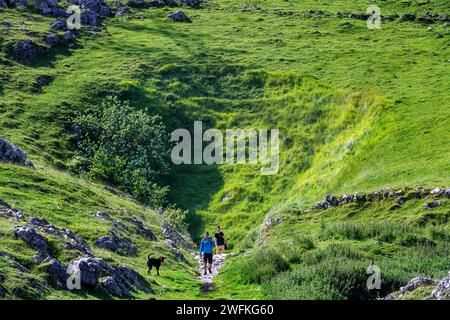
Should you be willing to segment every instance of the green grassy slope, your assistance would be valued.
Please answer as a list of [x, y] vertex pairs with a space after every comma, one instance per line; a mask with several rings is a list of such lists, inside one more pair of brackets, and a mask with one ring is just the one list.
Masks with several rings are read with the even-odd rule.
[[[209, 230], [219, 222], [226, 231], [232, 247], [253, 247], [252, 229], [258, 230], [267, 213], [287, 215], [287, 207], [307, 208], [328, 193], [369, 192], [383, 187], [424, 186], [448, 186], [450, 172], [449, 125], [448, 28], [440, 22], [428, 25], [415, 22], [383, 21], [381, 30], [368, 30], [364, 20], [334, 18], [335, 12], [365, 12], [367, 1], [341, 1], [331, 4], [327, 1], [257, 1], [262, 10], [240, 11], [247, 1], [211, 1], [200, 10], [184, 9], [194, 23], [180, 24], [169, 22], [165, 16], [174, 10], [168, 8], [133, 11], [130, 18], [111, 18], [104, 24], [108, 27], [92, 40], [87, 32], [77, 39], [75, 48], [62, 50], [30, 67], [8, 60], [4, 52], [0, 53], [0, 136], [9, 139], [29, 153], [38, 168], [36, 173], [2, 164], [0, 198], [23, 210], [76, 226], [91, 240], [93, 230], [84, 230], [85, 222], [65, 218], [81, 211], [88, 218], [90, 211], [106, 206], [112, 210], [129, 206], [142, 211], [126, 198], [113, 196], [99, 187], [54, 170], [64, 170], [73, 153], [71, 120], [75, 113], [113, 93], [130, 100], [133, 106], [162, 115], [169, 129], [183, 127], [190, 129], [194, 120], [203, 120], [207, 127], [280, 128], [282, 141], [280, 174], [263, 178], [255, 166], [195, 166], [175, 167], [167, 182], [171, 187], [170, 201], [189, 211], [190, 231], [195, 239], [204, 228]], [[447, 2], [437, 1], [379, 1], [383, 14], [424, 13], [429, 10], [443, 14], [448, 13]], [[193, 273], [189, 279], [174, 271], [174, 280], [162, 278], [167, 289], [180, 292], [161, 297], [192, 297], [197, 295]], [[5, 9], [0, 13], [15, 26], [8, 32], [0, 35], [1, 42], [24, 38], [26, 32], [20, 24], [27, 14]], [[218, 286], [229, 290], [218, 292], [234, 298], [239, 291], [246, 297], [263, 297], [260, 286], [235, 287], [232, 277], [224, 277]], [[54, 210], [54, 199], [65, 199], [74, 190], [83, 203], [67, 206], [63, 215]], [[37, 15], [38, 21], [27, 23], [39, 39], [46, 31], [51, 20]], [[302, 222], [277, 230], [280, 239], [304, 229]], [[38, 93], [33, 90], [38, 75], [50, 75], [53, 80]], [[53, 183], [50, 195], [43, 198], [39, 184]], [[324, 224], [334, 224], [335, 220], [326, 215], [321, 218]], [[128, 261], [142, 270], [142, 260]], [[395, 219], [401, 221], [409, 215], [406, 210]], [[324, 11], [317, 18], [309, 9]], [[86, 198], [85, 193], [92, 188], [98, 190]], [[192, 266], [182, 266], [192, 272]], [[229, 200], [221, 201], [228, 194]]]
[[[59, 228], [67, 228], [87, 241], [96, 257], [100, 257], [115, 265], [121, 264], [131, 267], [142, 275], [147, 273], [146, 261], [149, 254], [156, 256], [163, 255], [167, 257], [162, 277], [146, 276], [154, 293], [134, 292], [135, 298], [142, 299], [153, 297], [174, 299], [191, 298], [198, 292], [200, 284], [196, 279], [195, 262], [188, 251], [180, 248], [185, 260], [180, 260], [167, 244], [162, 241], [167, 237], [162, 234], [163, 218], [156, 212], [142, 206], [126, 196], [112, 193], [100, 185], [84, 181], [61, 172], [40, 167], [34, 170], [3, 164], [0, 168], [0, 183], [1, 200], [7, 200], [10, 205], [20, 210], [27, 216], [43, 218]], [[102, 290], [74, 292], [55, 290], [45, 282], [47, 276], [41, 267], [34, 264], [32, 258], [35, 252], [21, 240], [12, 238], [11, 228], [24, 223], [8, 220], [2, 217], [0, 226], [1, 252], [14, 256], [18, 262], [31, 270], [27, 275], [17, 271], [6, 258], [0, 256], [0, 262], [8, 280], [5, 286], [9, 293], [8, 298], [59, 299], [64, 298], [83, 299], [113, 298]], [[107, 211], [114, 221], [119, 221], [133, 231], [133, 225], [126, 221], [127, 218], [134, 217], [142, 221], [157, 237], [157, 241], [150, 241], [134, 232], [127, 232], [126, 235], [138, 249], [137, 255], [123, 255], [99, 248], [92, 243], [102, 235], [107, 235], [112, 227], [111, 222], [98, 219], [91, 214], [98, 211]], [[52, 251], [52, 256], [65, 265], [77, 257], [79, 253], [75, 250], [65, 250], [60, 240], [55, 236], [45, 235]], [[32, 291], [34, 281], [45, 284], [43, 289]]]

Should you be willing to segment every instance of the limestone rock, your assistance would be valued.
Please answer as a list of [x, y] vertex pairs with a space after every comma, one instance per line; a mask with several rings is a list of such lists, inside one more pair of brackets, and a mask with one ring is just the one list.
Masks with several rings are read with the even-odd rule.
[[49, 256], [49, 249], [46, 241], [44, 237], [37, 232], [34, 228], [23, 226], [13, 227], [13, 235], [17, 238], [22, 240], [32, 247], [38, 250], [39, 253], [46, 257]]
[[12, 143], [0, 137], [0, 162], [12, 163], [27, 166], [32, 168], [33, 164], [29, 161], [26, 160], [28, 156], [27, 155], [26, 153]]
[[169, 15], [168, 14], [168, 19], [169, 18], [176, 22], [191, 22], [190, 18], [182, 11], [180, 10], [177, 11]]

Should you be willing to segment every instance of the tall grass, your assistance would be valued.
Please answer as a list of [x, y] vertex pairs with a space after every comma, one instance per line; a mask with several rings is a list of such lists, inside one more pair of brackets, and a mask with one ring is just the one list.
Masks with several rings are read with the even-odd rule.
[[238, 262], [235, 267], [239, 270], [242, 280], [247, 283], [256, 283], [260, 284], [266, 282], [279, 273], [290, 270], [290, 266], [289, 264], [280, 253], [271, 248], [269, 249], [263, 249], [259, 250], [248, 259]]
[[325, 249], [318, 249], [308, 253], [299, 267], [290, 271], [280, 273], [268, 281], [264, 283], [264, 291], [269, 299], [349, 299], [353, 300], [368, 299], [373, 299], [384, 296], [389, 293], [398, 290], [400, 286], [404, 285], [411, 279], [420, 275], [438, 278], [444, 276], [450, 264], [450, 249], [448, 245], [442, 245], [438, 247], [418, 247], [408, 252], [402, 252], [393, 258], [379, 257], [374, 261], [381, 271], [381, 288], [372, 290], [367, 289], [367, 281], [369, 276], [366, 272], [371, 260], [367, 254], [347, 246], [333, 245]]

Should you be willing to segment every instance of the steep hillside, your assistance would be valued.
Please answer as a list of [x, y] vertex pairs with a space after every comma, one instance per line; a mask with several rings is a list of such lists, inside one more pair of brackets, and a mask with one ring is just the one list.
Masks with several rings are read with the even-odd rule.
[[[25, 214], [26, 220], [0, 215], [1, 262], [0, 283], [8, 292], [7, 298], [110, 298], [104, 289], [72, 293], [51, 285], [44, 264], [33, 261], [34, 249], [13, 237], [13, 227], [30, 224], [30, 217], [43, 218], [60, 229], [65, 227], [86, 240], [93, 256], [103, 258], [110, 266], [127, 265], [145, 277], [149, 291], [133, 289], [135, 298], [200, 298], [200, 290], [192, 250], [180, 247], [182, 258], [170, 244], [168, 234], [162, 234], [163, 225], [176, 209], [145, 208], [128, 195], [87, 178], [68, 173], [77, 150], [77, 131], [73, 121], [79, 113], [99, 105], [107, 95], [113, 95], [150, 115], [161, 115], [168, 133], [177, 128], [193, 129], [193, 121], [202, 120], [205, 128], [280, 129], [280, 172], [272, 176], [260, 176], [260, 165], [175, 165], [161, 183], [170, 187], [167, 203], [187, 211], [189, 235], [184, 236], [186, 242], [196, 241], [202, 232], [221, 224], [237, 257], [228, 258], [223, 273], [217, 278], [216, 291], [206, 298], [375, 298], [360, 288], [371, 260], [378, 264], [389, 279], [379, 296], [396, 290], [417, 275], [441, 278], [449, 272], [448, 235], [448, 199], [444, 196], [412, 199], [393, 211], [395, 197], [305, 212], [328, 194], [369, 194], [377, 190], [448, 189], [450, 166], [449, 132], [450, 128], [448, 39], [448, 1], [377, 1], [383, 16], [381, 30], [367, 29], [367, 1], [271, 1], [209, 0], [192, 7], [182, 6], [192, 23], [174, 22], [166, 16], [179, 9], [171, 6], [129, 5], [122, 7], [110, 1], [102, 2], [116, 14], [104, 14], [97, 22], [70, 35], [55, 22], [56, 17], [42, 14], [31, 0], [25, 7], [14, 4], [0, 10], [0, 49], [0, 135], [27, 152], [36, 169], [0, 162], [0, 212], [7, 212], [9, 205]], [[95, 240], [114, 233], [113, 220], [126, 226], [117, 236], [129, 239], [138, 252], [116, 253], [97, 247]], [[48, 243], [52, 257], [66, 265], [80, 254], [79, 250], [65, 250], [61, 239], [36, 227]], [[149, 254], [169, 256], [161, 277], [146, 277], [145, 257]], [[246, 272], [264, 264], [266, 258], [284, 261], [277, 270], [261, 270], [261, 278], [250, 278]], [[17, 54], [14, 48], [25, 39], [31, 40], [33, 49], [29, 55]], [[333, 274], [343, 274], [341, 283], [318, 281], [334, 265]], [[145, 238], [131, 219], [136, 218], [157, 237], [151, 240]], [[91, 213], [107, 211], [112, 220], [101, 220]], [[424, 211], [425, 202], [440, 201], [440, 205]], [[27, 271], [15, 269], [12, 255]], [[269, 252], [288, 247], [280, 257]], [[268, 220], [279, 222], [267, 231]], [[355, 271], [356, 279], [345, 276]], [[345, 285], [355, 289], [344, 292]], [[181, 222], [178, 232], [185, 233]]]

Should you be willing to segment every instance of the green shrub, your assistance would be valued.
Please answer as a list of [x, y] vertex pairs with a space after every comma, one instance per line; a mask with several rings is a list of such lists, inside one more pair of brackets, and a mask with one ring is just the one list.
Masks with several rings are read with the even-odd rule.
[[115, 97], [107, 97], [100, 106], [95, 106], [77, 117], [74, 122], [79, 129], [80, 133], [78, 144], [78, 152], [71, 165], [72, 171], [86, 175], [93, 179], [115, 186], [131, 194], [141, 201], [151, 205], [158, 206], [163, 203], [167, 190], [158, 185], [160, 178], [168, 172], [168, 163], [167, 159], [168, 149], [165, 128], [160, 117], [156, 116], [150, 116], [141, 111], [134, 110], [127, 102], [121, 102]]
[[406, 236], [409, 234], [416, 234], [419, 230], [403, 224], [383, 221], [383, 222], [362, 223], [356, 222], [349, 222], [341, 221], [321, 231], [321, 238], [326, 239], [341, 239], [360, 240], [364, 240], [372, 238], [376, 238], [381, 241], [386, 242], [394, 242], [397, 238]]
[[434, 246], [435, 242], [423, 236], [419, 236], [412, 234], [405, 234], [396, 241], [400, 245], [408, 247], [419, 246]]
[[299, 236], [297, 235], [293, 237], [292, 241], [283, 244], [282, 253], [289, 263], [299, 263], [302, 261], [304, 253], [309, 250], [311, 250], [315, 248], [314, 242], [310, 236], [303, 235]]
[[307, 252], [303, 257], [303, 263], [306, 265], [313, 265], [321, 263], [323, 261], [331, 260], [337, 258], [353, 260], [361, 260], [367, 257], [365, 255], [362, 251], [347, 245], [341, 244], [334, 244], [334, 243], [323, 249], [318, 249], [311, 251]]
[[273, 249], [261, 249], [250, 257], [238, 263], [236, 267], [237, 267], [244, 281], [248, 283], [256, 283], [260, 284], [268, 281], [274, 276], [282, 272], [286, 271], [290, 269], [290, 265], [282, 256], [282, 255]]
[[291, 272], [287, 272], [274, 278], [265, 288], [269, 298], [274, 299], [334, 299], [368, 299], [373, 294], [367, 290], [366, 284], [368, 276], [366, 273], [367, 265], [359, 261], [349, 260], [341, 258], [333, 258], [335, 259], [326, 260], [316, 265], [306, 266]]

